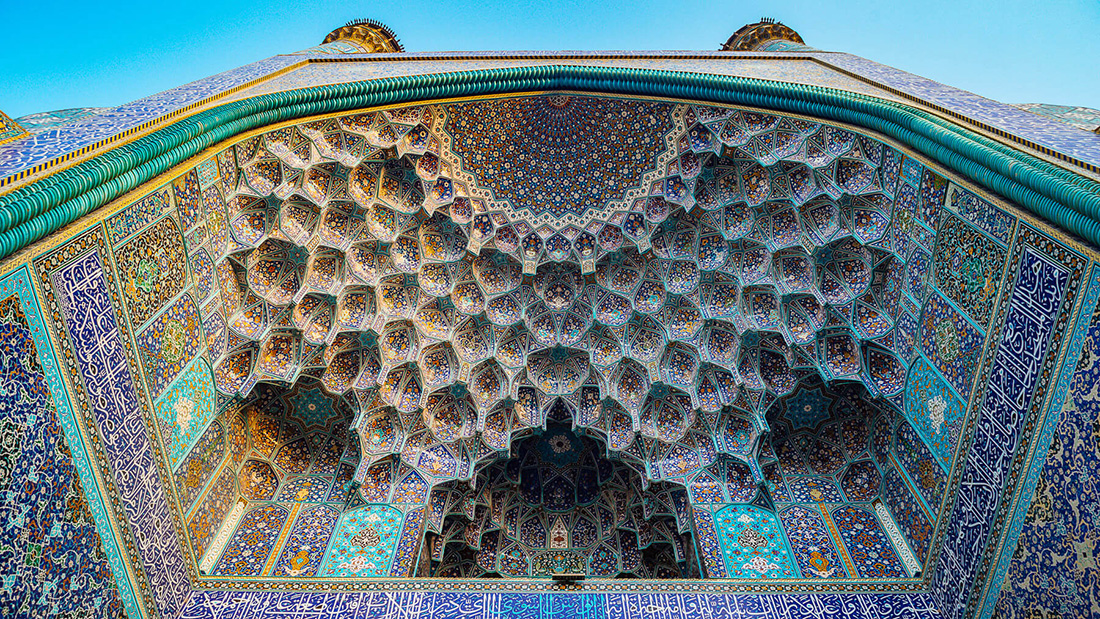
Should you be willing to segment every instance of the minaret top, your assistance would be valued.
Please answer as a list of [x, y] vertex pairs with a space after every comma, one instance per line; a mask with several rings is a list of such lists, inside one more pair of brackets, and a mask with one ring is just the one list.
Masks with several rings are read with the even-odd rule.
[[721, 47], [720, 51], [783, 51], [792, 47], [791, 45], [776, 45], [777, 49], [769, 49], [779, 42], [788, 42], [798, 48], [802, 48], [806, 45], [800, 35], [792, 29], [773, 19], [764, 17], [756, 23], [746, 25], [737, 30]]
[[351, 41], [361, 47], [368, 53], [381, 53], [404, 52], [404, 48], [391, 29], [380, 22], [368, 19], [358, 19], [348, 22], [343, 26], [330, 32], [323, 41], [322, 45], [338, 41]]

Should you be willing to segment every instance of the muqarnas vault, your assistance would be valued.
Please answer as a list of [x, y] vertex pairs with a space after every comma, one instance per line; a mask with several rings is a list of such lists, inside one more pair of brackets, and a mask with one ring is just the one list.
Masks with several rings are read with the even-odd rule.
[[1100, 141], [1078, 109], [1000, 104], [844, 53], [818, 51], [783, 24], [766, 20], [740, 28], [717, 52], [408, 53], [385, 25], [360, 20], [333, 31], [319, 47], [268, 59], [120, 107], [65, 110], [0, 121], [0, 371], [1, 612], [6, 616], [137, 617], [704, 617], [1072, 617], [1100, 613], [1100, 489], [1094, 475], [1100, 455], [1100, 253]]

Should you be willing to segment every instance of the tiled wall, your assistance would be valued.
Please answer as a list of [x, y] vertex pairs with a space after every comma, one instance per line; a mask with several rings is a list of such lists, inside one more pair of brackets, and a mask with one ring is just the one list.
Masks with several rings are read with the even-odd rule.
[[[124, 317], [128, 308], [139, 321], [149, 318], [133, 294], [125, 296], [113, 267], [115, 256], [101, 226], [96, 225], [61, 247], [38, 257], [34, 266], [42, 294], [41, 299], [60, 353], [62, 372], [71, 386], [70, 400], [89, 437], [88, 444], [99, 470], [105, 473], [101, 494], [113, 510], [118, 542], [128, 556], [133, 584], [140, 592], [145, 611], [174, 617], [185, 603], [191, 589], [177, 513], [170, 503], [169, 485], [162, 476], [160, 445], [148, 429], [153, 421], [150, 397], [141, 381], [131, 322]], [[161, 306], [169, 305], [167, 295], [162, 293], [154, 295]]]
[[[124, 569], [112, 539], [102, 540], [96, 529], [107, 525], [88, 461], [78, 440], [74, 442], [76, 453], [65, 436], [77, 430], [58, 372], [57, 364], [26, 267], [0, 279], [0, 485], [0, 616], [27, 617], [70, 613], [74, 616], [122, 617], [124, 596], [132, 604], [132, 593], [126, 585], [120, 592], [112, 570]], [[90, 493], [82, 483], [82, 477], [89, 485]]]
[[1066, 358], [1075, 368], [1060, 414], [1051, 416], [1052, 440], [1030, 504], [1026, 509], [1018, 542], [1001, 589], [993, 592], [996, 600], [995, 616], [1007, 619], [1021, 619], [1039, 617], [1090, 617], [1100, 615], [1100, 568], [1096, 559], [1100, 546], [1100, 443], [1100, 312], [1092, 314], [1080, 354]]
[[961, 466], [956, 468], [949, 485], [959, 490], [948, 498], [950, 511], [932, 587], [939, 608], [948, 618], [977, 616], [996, 599], [997, 592], [987, 590], [1004, 576], [999, 561], [1010, 554], [1015, 542], [1012, 525], [1013, 513], [1020, 510], [1029, 498], [1019, 496], [1036, 454], [1032, 450], [1046, 418], [1052, 392], [1056, 399], [1072, 373], [1071, 366], [1062, 366], [1059, 360], [1062, 353], [1074, 358], [1081, 345], [1083, 321], [1074, 317], [1090, 317], [1096, 302], [1095, 270], [1086, 280], [1087, 259], [1030, 226], [1021, 224], [1017, 233], [1007, 275], [1006, 297], [996, 312], [990, 331], [1000, 334], [992, 358], [977, 375], [985, 393], [975, 406], [961, 443], [969, 449]]
[[[4, 409], [0, 472], [10, 544], [0, 544], [4, 578], [0, 610], [34, 614], [36, 609], [94, 608], [106, 616], [113, 614], [213, 617], [256, 609], [267, 603], [304, 604], [295, 594], [191, 592], [196, 563], [241, 492], [236, 479], [232, 425], [241, 423], [231, 414], [217, 415], [230, 404], [213, 389], [208, 350], [224, 345], [225, 328], [203, 320], [200, 304], [217, 297], [214, 273], [180, 232], [182, 220], [200, 216], [197, 196], [217, 182], [191, 172], [102, 221], [90, 218], [78, 234], [34, 250], [33, 268], [3, 265], [8, 274], [0, 283], [0, 359], [3, 396], [19, 405]], [[895, 235], [912, 258], [902, 283], [904, 311], [914, 329], [903, 419], [871, 429], [871, 444], [883, 466], [883, 497], [917, 556], [936, 563], [931, 597], [841, 596], [817, 603], [864, 613], [869, 604], [895, 605], [914, 615], [931, 603], [949, 617], [972, 616], [1000, 597], [999, 610], [1007, 615], [1034, 600], [1062, 613], [1095, 608], [1097, 528], [1100, 500], [1084, 472], [1094, 470], [1097, 457], [1096, 370], [1100, 327], [1077, 324], [1074, 313], [1092, 315], [1099, 289], [1085, 274], [1089, 260], [1083, 251], [932, 175], [911, 174], [912, 215], [897, 221], [910, 228]], [[1070, 379], [1060, 360], [1063, 354], [1082, 359], [1050, 448], [1047, 474], [1040, 482], [1002, 593], [968, 586], [1000, 578], [997, 558], [1013, 554], [1013, 516], [1029, 503], [1025, 480], [1058, 386]], [[638, 616], [640, 605], [675, 605], [669, 616], [695, 616], [713, 604], [773, 605], [777, 612], [795, 608], [782, 598], [752, 597], [702, 601], [640, 599], [602, 598], [590, 607], [592, 616]], [[360, 617], [393, 603], [367, 594], [332, 594], [317, 617], [341, 607]], [[468, 605], [473, 615], [515, 600], [487, 595]], [[407, 609], [437, 603], [424, 594], [411, 595]], [[287, 518], [273, 507], [241, 518]], [[552, 597], [522, 602], [544, 615]], [[332, 561], [317, 568], [339, 572], [344, 565]], [[1023, 485], [1023, 496], [999, 490]], [[861, 515], [846, 512], [833, 519], [858, 519]]]
[[504, 617], [520, 619], [574, 618], [579, 619], [695, 619], [706, 617], [720, 619], [747, 617], [777, 619], [805, 617], [844, 617], [848, 619], [871, 619], [883, 617], [894, 619], [934, 619], [936, 615], [928, 594], [759, 595], [632, 593], [585, 594], [561, 593], [490, 593], [471, 591], [463, 592], [338, 593], [325, 594], [269, 592], [247, 595], [230, 592], [198, 592], [183, 615], [183, 619], [215, 619], [257, 616], [272, 608], [300, 619], [365, 619], [375, 617], [391, 617], [395, 619], [448, 619], [454, 617], [485, 619]]

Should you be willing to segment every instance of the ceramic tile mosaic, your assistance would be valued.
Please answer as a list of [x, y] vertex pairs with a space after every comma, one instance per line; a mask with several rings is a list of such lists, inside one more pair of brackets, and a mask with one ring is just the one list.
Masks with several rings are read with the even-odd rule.
[[974, 322], [981, 326], [987, 324], [991, 315], [993, 302], [1000, 283], [1006, 255], [1006, 250], [978, 232], [958, 217], [947, 216], [939, 231], [934, 258], [933, 280], [936, 287], [957, 305], [963, 308]]
[[113, 108], [102, 109], [96, 114], [56, 127], [43, 130], [32, 135], [0, 146], [0, 177], [8, 176], [105, 139], [201, 100], [218, 94], [296, 63], [298, 59], [287, 56], [274, 57]]
[[215, 396], [211, 370], [205, 359], [198, 358], [154, 404], [162, 438], [168, 453], [169, 467], [174, 470], [190, 451], [215, 416]]
[[[187, 266], [181, 233], [178, 225], [172, 217], [166, 217], [117, 248], [115, 255], [125, 293], [124, 297], [130, 322], [136, 326], [144, 325], [150, 318], [188, 286]], [[181, 308], [180, 312], [193, 314], [193, 307]], [[163, 388], [164, 379], [150, 385]], [[182, 345], [189, 345], [190, 340], [185, 336]]]
[[[66, 494], [63, 522], [105, 533], [101, 551], [81, 532], [81, 562], [47, 572], [49, 609], [94, 607], [106, 616], [245, 617], [279, 608], [296, 616], [855, 616], [966, 616], [1019, 610], [1000, 591], [1057, 589], [1057, 613], [1079, 613], [1095, 601], [1063, 576], [1093, 577], [1088, 521], [1095, 500], [1071, 515], [1052, 498], [1088, 465], [1089, 337], [1068, 327], [1088, 259], [1044, 227], [1018, 223], [1014, 209], [869, 132], [761, 111], [574, 93], [425, 104], [275, 126], [208, 152], [30, 254], [38, 281], [24, 285], [20, 305], [0, 298], [0, 323], [60, 354], [36, 370], [25, 346], [15, 360], [27, 377], [48, 376], [53, 400], [30, 404], [68, 424], [63, 442], [45, 412], [26, 425], [50, 431]], [[718, 53], [556, 58], [416, 55], [309, 64], [238, 95], [413, 72], [559, 62], [753, 75], [897, 97], [827, 66], [878, 70], [839, 54], [803, 51], [728, 57]], [[310, 56], [264, 62], [150, 99], [127, 115], [111, 109], [36, 133], [18, 153], [0, 145], [0, 176], [130, 126]], [[22, 573], [58, 554], [23, 520]], [[30, 448], [5, 424], [0, 480]], [[552, 574], [584, 572], [583, 594], [550, 593]], [[5, 572], [0, 604], [39, 605]], [[1024, 123], [1020, 133], [1085, 146], [1048, 127]], [[57, 603], [72, 574], [101, 583]], [[35, 285], [47, 313], [46, 328], [28, 309]], [[1043, 401], [1072, 402], [1048, 423]], [[87, 489], [85, 513], [66, 456]], [[1061, 581], [1043, 560], [1058, 547]], [[898, 88], [944, 96], [917, 80]], [[1081, 358], [1081, 378], [1070, 386], [1071, 358]], [[1037, 432], [1059, 436], [1049, 451]], [[1079, 306], [1091, 317], [1096, 292]], [[885, 72], [894, 88], [906, 76]]]
[[106, 228], [111, 242], [117, 246], [134, 234], [165, 215], [172, 206], [170, 193], [166, 188], [149, 194], [117, 214], [107, 219]]
[[895, 431], [893, 455], [901, 466], [901, 470], [910, 478], [921, 497], [930, 510], [938, 510], [946, 491], [947, 475], [926, 443], [908, 420], [903, 420]]
[[931, 449], [940, 465], [947, 471], [950, 467], [957, 446], [964, 421], [965, 406], [959, 396], [949, 389], [947, 382], [923, 357], [917, 357], [911, 366], [906, 390], [905, 413], [907, 420], [919, 431], [925, 442]]
[[823, 578], [851, 578], [844, 564], [820, 512], [816, 510], [795, 505], [781, 511], [781, 517], [787, 537], [797, 559], [802, 575]]
[[727, 574], [732, 578], [791, 578], [797, 575], [797, 567], [788, 550], [783, 529], [775, 516], [761, 509], [750, 506], [731, 506], [717, 513], [715, 519], [723, 550]]
[[288, 510], [278, 505], [261, 505], [248, 512], [241, 521], [214, 569], [213, 574], [220, 576], [261, 576], [266, 571], [265, 567], [280, 540], [280, 533], [288, 517]]
[[[952, 182], [947, 189], [945, 207], [951, 211], [959, 215], [1006, 246], [1008, 245], [1015, 223], [1015, 218], [1003, 209]], [[966, 229], [956, 224], [952, 224], [956, 231]]]
[[846, 552], [851, 558], [857, 573], [864, 578], [902, 578], [908, 575], [904, 567], [882, 526], [871, 511], [855, 506], [844, 506], [834, 510], [831, 515], [844, 542]]
[[920, 350], [926, 360], [931, 362], [961, 398], [968, 398], [973, 384], [974, 373], [983, 350], [984, 340], [981, 332], [969, 322], [939, 294], [931, 294], [925, 303], [920, 319]]
[[[204, 344], [198, 310], [190, 296], [185, 294], [148, 325], [137, 337], [138, 348], [146, 378], [149, 393], [159, 395], [181, 374], [183, 370], [196, 356]], [[206, 382], [208, 396], [212, 396], [211, 384]], [[203, 371], [209, 381], [209, 371], [204, 367]]]
[[504, 616], [528, 619], [548, 619], [552, 617], [575, 617], [587, 619], [643, 619], [655, 615], [669, 619], [756, 617], [775, 617], [779, 618], [844, 616], [856, 619], [887, 617], [902, 619], [932, 618], [937, 615], [928, 595], [873, 594], [773, 595], [672, 594], [664, 593], [498, 593], [454, 592], [355, 593], [282, 593], [201, 592], [195, 593], [180, 619], [223, 619], [261, 615], [265, 609], [276, 608], [304, 619], [366, 618], [383, 616], [404, 619], [423, 617], [431, 619], [456, 618], [487, 619]]
[[402, 529], [403, 514], [394, 508], [382, 505], [371, 505], [346, 512], [342, 515], [324, 563], [319, 570], [321, 576], [375, 577], [388, 575]]
[[1006, 482], [1016, 484], [1026, 451], [1017, 448], [1031, 443], [1035, 421], [1021, 423], [1021, 419], [1032, 419], [1039, 413], [1058, 356], [1047, 351], [1060, 351], [1078, 288], [1083, 280], [1085, 259], [1065, 247], [1025, 226], [1018, 233], [1012, 262], [1011, 291], [991, 331], [1002, 331], [1001, 342], [982, 379], [989, 387], [972, 426], [973, 438], [967, 437], [970, 449], [962, 469], [952, 507], [943, 530], [939, 561], [932, 579], [932, 589], [945, 616], [953, 618], [973, 615], [982, 603], [970, 592], [984, 582], [993, 559], [988, 541], [990, 535], [1002, 536], [1005, 513], [1011, 506], [1011, 498], [1000, 493]]
[[1088, 616], [1096, 613], [1100, 605], [1096, 592], [1100, 576], [1095, 553], [1095, 542], [1100, 525], [1095, 476], [1090, 474], [1100, 451], [1100, 417], [1097, 413], [1097, 378], [1100, 355], [1100, 314], [1095, 310], [1100, 292], [1100, 267], [1093, 265], [1088, 289], [1078, 312], [1076, 329], [1066, 348], [1066, 355], [1042, 433], [1036, 440], [1036, 458], [1022, 487], [1005, 548], [1015, 548], [1014, 554], [1002, 553], [986, 591], [982, 614], [1012, 618], [1036, 612], [1066, 616]]
[[[451, 148], [476, 181], [482, 181], [497, 200], [508, 200], [517, 211], [529, 213], [534, 222], [546, 211], [558, 220], [570, 214], [575, 217], [604, 207], [609, 198], [620, 201], [651, 181], [643, 176], [655, 170], [666, 136], [674, 127], [675, 120], [665, 103], [644, 103], [640, 109], [623, 100], [583, 97], [574, 100], [554, 98], [508, 99], [460, 104], [448, 109], [447, 121], [442, 130], [452, 136]], [[570, 151], [575, 148], [579, 158], [566, 164], [587, 171], [581, 175], [566, 174], [560, 158], [561, 142], [543, 136], [570, 136]], [[499, 124], [488, 130], [481, 129], [486, 117], [501, 118]], [[636, 151], [622, 148], [622, 140], [641, 146]], [[601, 188], [598, 192], [588, 190], [589, 183]], [[532, 150], [532, 145], [539, 145], [543, 150]]]
[[[221, 467], [217, 482], [203, 489], [203, 501], [190, 516], [189, 530], [197, 558], [210, 551], [213, 576], [255, 577], [268, 575], [298, 577], [315, 576], [345, 501], [342, 493], [351, 477], [347, 474], [334, 481], [344, 449], [339, 421], [347, 422], [331, 398], [316, 389], [280, 394], [267, 390], [258, 390], [256, 397], [225, 412], [215, 420], [176, 474], [177, 493], [188, 498], [203, 487], [212, 467]], [[247, 510], [235, 531], [227, 531], [224, 548], [212, 547], [212, 540], [234, 503], [241, 501]], [[172, 388], [186, 387], [186, 374]], [[227, 423], [231, 429], [229, 437], [222, 428]], [[315, 505], [328, 500], [329, 505]]]
[[886, 472], [883, 489], [883, 501], [888, 507], [897, 524], [905, 536], [907, 542], [915, 554], [918, 562], [923, 563], [927, 559], [933, 532], [931, 513], [917, 498], [917, 493], [907, 485], [903, 477], [892, 465]]
[[331, 535], [335, 528], [339, 514], [337, 509], [324, 505], [317, 505], [301, 511], [284, 545], [279, 559], [275, 564], [272, 575], [277, 576], [309, 576], [314, 574], [319, 568]]
[[186, 511], [190, 509], [223, 460], [226, 452], [224, 425], [220, 422], [214, 420], [193, 446], [175, 473], [176, 492], [182, 508]]
[[139, 582], [146, 604], [170, 615], [180, 611], [190, 589], [187, 568], [177, 534], [177, 524], [169, 506], [145, 421], [149, 416], [143, 396], [139, 395], [140, 383], [133, 379], [138, 367], [127, 347], [128, 327], [118, 319], [122, 305], [113, 275], [105, 266], [106, 242], [100, 229], [94, 229], [36, 262], [36, 269], [46, 293], [44, 300], [56, 328], [67, 332], [62, 344], [70, 379], [81, 386], [75, 396], [82, 418], [98, 431], [97, 456], [112, 474], [112, 482], [104, 492], [125, 519], [121, 533], [132, 559], [144, 568]]
[[1014, 106], [1039, 115], [1056, 119], [1087, 131], [1097, 132], [1100, 128], [1100, 111], [1092, 108], [1077, 106], [1068, 106], [1045, 104], [1018, 104]]
[[[804, 397], [817, 391], [801, 391], [787, 402], [786, 411], [770, 423], [775, 430], [772, 441], [779, 456], [778, 470], [790, 492], [775, 495], [791, 549], [795, 554], [804, 577], [838, 578], [859, 577], [907, 578], [910, 574], [895, 551], [897, 543], [922, 549], [921, 561], [926, 557], [931, 529], [923, 512], [915, 516], [906, 510], [922, 504], [911, 496], [890, 464], [892, 459], [903, 459], [897, 449], [914, 449], [907, 443], [885, 443], [879, 456], [871, 459], [868, 447], [874, 434], [885, 433], [891, 417], [850, 391], [843, 395]], [[813, 426], [808, 427], [796, 420], [818, 408]], [[876, 517], [873, 503], [881, 498], [887, 502], [881, 519]], [[902, 539], [889, 540], [886, 531], [896, 526]], [[931, 478], [942, 493], [943, 472]], [[910, 428], [905, 436], [910, 440], [919, 440]], [[810, 402], [814, 405], [791, 407], [792, 402]], [[883, 487], [892, 495], [879, 497]], [[889, 476], [887, 485], [883, 486], [884, 470]], [[802, 505], [786, 506], [791, 500]], [[885, 429], [872, 432], [881, 423]], [[922, 442], [921, 453], [928, 453]], [[925, 463], [935, 466], [927, 457]]]
[[237, 498], [237, 492], [233, 472], [230, 468], [223, 468], [214, 482], [206, 491], [201, 503], [196, 508], [188, 524], [188, 533], [191, 538], [192, 548], [196, 557], [202, 557], [208, 549], [212, 539]]
[[1094, 165], [1100, 165], [1100, 136], [1043, 116], [992, 100], [850, 54], [840, 53], [809, 53], [828, 65], [852, 72], [879, 84], [900, 90], [920, 99], [1057, 151]]
[[[65, 614], [105, 617], [124, 617], [122, 597], [111, 564], [118, 561], [113, 539], [107, 542], [116, 559], [110, 561], [97, 531], [97, 519], [103, 517], [98, 495], [85, 493], [80, 474], [88, 472], [84, 453], [73, 454], [60, 421], [65, 416], [72, 425], [68, 403], [63, 391], [59, 391], [57, 369], [25, 268], [0, 280], [0, 401], [0, 422], [3, 438], [0, 448], [0, 516], [5, 531], [0, 546], [0, 572], [3, 576], [3, 588], [0, 592], [0, 613], [11, 618]], [[124, 580], [125, 595], [133, 596]]]
[[30, 133], [37, 133], [47, 129], [63, 126], [81, 119], [93, 116], [106, 108], [72, 108], [68, 109], [28, 114], [15, 120]]

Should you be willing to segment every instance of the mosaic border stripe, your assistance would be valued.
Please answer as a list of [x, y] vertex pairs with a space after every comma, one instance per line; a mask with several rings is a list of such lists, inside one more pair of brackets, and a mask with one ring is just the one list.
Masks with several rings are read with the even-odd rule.
[[990, 577], [980, 590], [981, 604], [977, 619], [989, 619], [993, 614], [1028, 512], [1039, 480], [1045, 468], [1045, 460], [1061, 417], [1061, 413], [1097, 304], [1100, 299], [1100, 265], [1093, 263], [1088, 280], [1088, 287], [1076, 312], [1077, 319], [1072, 335], [1064, 348], [1063, 361], [1053, 395], [1047, 405], [1041, 430], [1033, 441], [1025, 478], [1017, 487], [1010, 523], [1001, 537], [997, 558]]
[[114, 577], [124, 609], [129, 617], [143, 617], [143, 612], [135, 596], [134, 589], [121, 554], [118, 541], [106, 510], [91, 461], [74, 414], [67, 389], [62, 378], [56, 352], [45, 325], [38, 297], [33, 285], [29, 265], [25, 265], [0, 278], [0, 298], [12, 294], [18, 295], [26, 318], [31, 329], [43, 371], [57, 411], [58, 422], [62, 427], [86, 500]]
[[271, 592], [245, 594], [233, 592], [195, 592], [180, 619], [227, 619], [266, 615], [276, 608], [279, 614], [300, 619], [355, 619], [371, 617], [387, 617], [395, 619], [495, 618], [550, 619], [681, 619], [751, 617], [847, 617], [859, 619], [939, 617], [928, 594], [834, 594], [787, 596], [688, 593], [680, 595], [656, 593], [623, 594], [607, 593], [517, 593], [503, 594], [481, 593], [448, 593], [428, 590], [402, 593], [370, 593], [294, 594]]
[[[34, 265], [44, 304], [48, 309], [53, 336], [62, 352], [73, 395], [77, 400], [99, 468], [107, 478], [101, 496], [109, 501], [116, 527], [145, 606], [145, 616], [165, 611], [175, 616], [184, 603], [190, 589], [189, 564], [183, 560], [181, 530], [162, 493], [166, 482], [155, 460], [161, 458], [154, 438], [150, 440], [146, 421], [149, 405], [141, 383], [133, 379], [139, 370], [132, 354], [129, 323], [115, 318], [123, 315], [105, 234], [97, 223], [64, 245], [36, 258]], [[86, 320], [92, 304], [99, 303], [111, 314], [96, 321]], [[91, 359], [102, 365], [112, 354], [121, 365], [91, 368]], [[120, 474], [121, 467], [146, 467], [144, 477], [129, 470]], [[68, 330], [72, 322], [89, 331], [81, 336]], [[68, 277], [72, 290], [59, 285], [54, 277]], [[89, 307], [80, 306], [70, 295], [79, 296]], [[109, 412], [126, 419], [109, 419]], [[125, 382], [131, 382], [131, 388], [126, 391]]]
[[6, 256], [90, 212], [214, 144], [252, 128], [302, 116], [427, 99], [533, 91], [562, 90], [686, 98], [723, 104], [761, 106], [784, 112], [808, 114], [828, 120], [846, 122], [887, 135], [1066, 230], [1100, 245], [1100, 184], [909, 106], [834, 89], [754, 79], [651, 70], [596, 68], [554, 65], [381, 79], [285, 92], [226, 104], [198, 114], [0, 198], [0, 256]]
[[[1052, 385], [1048, 384], [1062, 356], [1072, 309], [1076, 306], [1089, 260], [1081, 254], [1029, 225], [1021, 225], [1017, 231], [1007, 276], [1012, 283], [1007, 285], [990, 332], [998, 335], [992, 356], [979, 372], [978, 384], [988, 385], [975, 400], [960, 444], [966, 446], [948, 484], [943, 522], [938, 524], [933, 544], [934, 572], [931, 576], [931, 588], [939, 602], [939, 608], [946, 617], [962, 617], [977, 612], [974, 592], [985, 586], [991, 563], [996, 561], [994, 538], [999, 535], [1008, 510], [1016, 506], [1004, 492], [1005, 487], [1017, 488], [1024, 456], [1033, 441], [1037, 419]], [[1010, 318], [1020, 322], [1022, 312], [1033, 312], [1015, 330], [1034, 324], [1050, 329], [1038, 349], [1029, 348], [1030, 353], [1041, 352], [1029, 375], [1020, 378], [1013, 373], [1025, 362], [1013, 357], [1013, 341], [1005, 341], [1005, 322]], [[1037, 274], [1023, 267], [1027, 259], [1066, 273], [1056, 308], [1044, 308], [1044, 316], [1030, 306], [1043, 301], [1017, 291], [1019, 285], [1034, 285]], [[1025, 403], [1006, 400], [1005, 389], [1018, 388], [1004, 383], [1032, 380]], [[1020, 419], [1007, 428], [1000, 418], [1010, 412]], [[1002, 385], [994, 391], [989, 384], [992, 376]], [[1021, 335], [1015, 335], [1018, 349]]]

